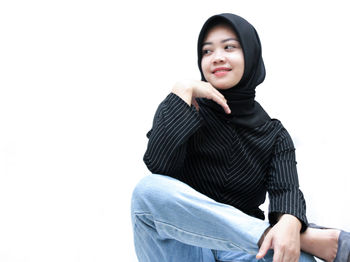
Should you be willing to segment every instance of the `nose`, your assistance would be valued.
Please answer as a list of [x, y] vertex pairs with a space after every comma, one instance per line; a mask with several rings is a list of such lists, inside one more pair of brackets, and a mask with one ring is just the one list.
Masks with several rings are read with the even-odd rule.
[[225, 57], [224, 53], [220, 50], [216, 50], [214, 53], [213, 59], [213, 63], [219, 63], [224, 62], [226, 58]]

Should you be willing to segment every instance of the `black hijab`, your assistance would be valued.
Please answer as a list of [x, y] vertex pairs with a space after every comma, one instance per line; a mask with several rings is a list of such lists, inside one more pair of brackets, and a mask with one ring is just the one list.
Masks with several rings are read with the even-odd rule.
[[215, 15], [209, 18], [204, 24], [199, 35], [197, 48], [198, 56], [198, 64], [202, 79], [202, 81], [206, 81], [201, 68], [202, 52], [202, 44], [207, 33], [213, 26], [223, 23], [229, 25], [236, 33], [239, 39], [243, 51], [245, 64], [243, 77], [238, 84], [229, 89], [218, 91], [224, 95], [231, 110], [231, 114], [227, 115], [222, 108], [222, 107], [212, 100], [202, 99], [203, 102], [215, 110], [223, 118], [236, 125], [252, 128], [259, 126], [271, 120], [269, 116], [255, 99], [255, 88], [265, 79], [265, 69], [262, 57], [261, 46], [258, 34], [253, 26], [243, 18], [233, 14], [227, 13], [222, 13], [224, 14]]

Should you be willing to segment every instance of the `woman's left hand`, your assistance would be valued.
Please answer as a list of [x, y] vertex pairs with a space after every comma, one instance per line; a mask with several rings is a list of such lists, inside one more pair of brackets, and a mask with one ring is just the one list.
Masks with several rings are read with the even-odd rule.
[[263, 258], [270, 248], [274, 250], [273, 262], [294, 262], [299, 261], [300, 251], [300, 236], [301, 222], [297, 218], [293, 216], [288, 214], [283, 214], [276, 225], [272, 227], [270, 231], [266, 234], [265, 238], [262, 243], [256, 258], [259, 259]]

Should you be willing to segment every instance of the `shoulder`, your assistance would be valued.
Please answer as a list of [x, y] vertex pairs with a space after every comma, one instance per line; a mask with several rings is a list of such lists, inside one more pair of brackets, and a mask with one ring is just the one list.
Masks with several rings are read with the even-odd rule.
[[294, 149], [294, 145], [293, 140], [290, 134], [280, 120], [276, 119], [271, 119], [271, 122], [273, 122], [275, 127], [277, 130], [277, 134], [275, 142], [275, 145], [277, 150], [286, 149]]

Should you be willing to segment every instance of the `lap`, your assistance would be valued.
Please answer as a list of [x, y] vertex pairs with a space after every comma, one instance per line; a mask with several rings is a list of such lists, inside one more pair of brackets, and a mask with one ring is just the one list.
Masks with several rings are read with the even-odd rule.
[[[221, 262], [234, 261], [256, 261], [255, 256], [257, 249], [257, 242], [262, 234], [268, 226], [267, 222], [249, 216], [231, 206], [217, 202], [198, 192], [186, 184], [174, 178], [168, 176], [152, 174], [145, 177], [139, 182], [134, 191], [132, 210], [134, 214], [148, 211], [157, 222], [161, 221], [163, 223], [157, 228], [161, 236], [171, 239], [173, 237], [182, 243], [205, 248], [218, 249], [226, 247], [233, 250], [227, 251], [221, 251], [213, 250], [216, 260]], [[305, 253], [301, 253], [300, 261], [307, 262], [316, 261], [313, 257]], [[272, 261], [273, 251], [271, 250], [263, 260]], [[237, 246], [248, 251], [236, 250]], [[164, 228], [164, 225], [171, 225], [172, 228]], [[226, 242], [235, 244], [226, 246]], [[211, 243], [218, 245], [210, 247]], [[203, 261], [214, 261], [212, 260], [203, 259]], [[219, 243], [218, 239], [225, 240]], [[139, 244], [145, 242], [140, 240]], [[189, 234], [184, 234], [188, 232], [192, 232]]]

